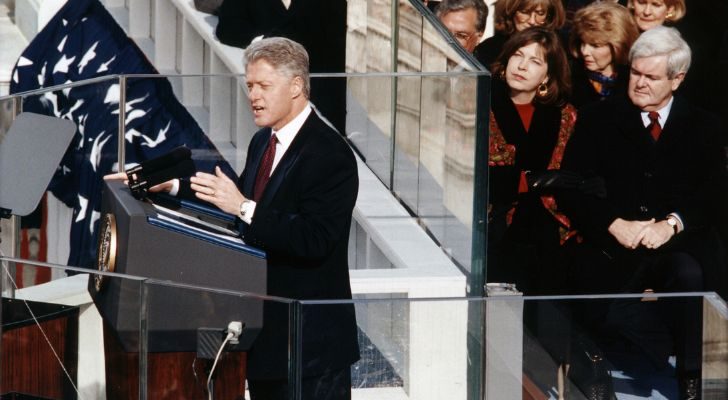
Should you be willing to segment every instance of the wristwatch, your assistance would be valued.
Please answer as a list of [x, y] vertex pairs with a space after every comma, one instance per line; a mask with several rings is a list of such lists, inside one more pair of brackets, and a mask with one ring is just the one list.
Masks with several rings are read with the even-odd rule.
[[678, 232], [678, 220], [673, 216], [668, 216], [666, 220], [667, 224], [672, 227], [674, 234], [677, 234]]
[[247, 204], [251, 202], [251, 200], [247, 199], [246, 199], [240, 204], [239, 213], [241, 218], [245, 218], [248, 210], [249, 210], [249, 208]]

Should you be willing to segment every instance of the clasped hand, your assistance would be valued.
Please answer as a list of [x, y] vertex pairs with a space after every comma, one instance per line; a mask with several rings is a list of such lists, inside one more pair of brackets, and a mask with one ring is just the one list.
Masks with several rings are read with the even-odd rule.
[[654, 218], [648, 221], [627, 221], [618, 217], [608, 228], [609, 233], [613, 235], [618, 242], [625, 247], [630, 249], [634, 249], [641, 245], [649, 249], [657, 249], [671, 239], [674, 234], [673, 228], [665, 221], [660, 221], [656, 222]]

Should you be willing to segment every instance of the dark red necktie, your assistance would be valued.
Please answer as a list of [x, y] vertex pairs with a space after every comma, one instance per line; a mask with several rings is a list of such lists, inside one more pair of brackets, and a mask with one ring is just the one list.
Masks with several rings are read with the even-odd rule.
[[648, 113], [648, 117], [651, 122], [648, 126], [648, 129], [653, 139], [656, 141], [658, 140], [662, 130], [661, 126], [659, 122], [659, 114], [654, 111]]
[[278, 141], [275, 134], [272, 134], [258, 169], [254, 186], [253, 200], [257, 202], [259, 201], [266, 186], [270, 178], [271, 172], [276, 151], [276, 144]]

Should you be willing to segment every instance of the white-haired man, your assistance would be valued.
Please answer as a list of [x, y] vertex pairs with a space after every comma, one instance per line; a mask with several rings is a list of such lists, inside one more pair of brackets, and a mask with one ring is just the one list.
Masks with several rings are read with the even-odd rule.
[[[683, 99], [673, 95], [683, 81], [690, 65], [691, 50], [674, 28], [656, 27], [644, 33], [634, 44], [629, 54], [631, 69], [627, 97], [609, 100], [581, 110], [561, 167], [588, 176], [599, 176], [605, 180], [606, 196], [600, 197], [579, 193], [565, 195], [558, 201], [585, 239], [576, 251], [575, 290], [581, 293], [641, 292], [649, 288], [657, 292], [691, 292], [723, 289], [717, 285], [725, 283], [723, 251], [713, 225], [717, 214], [718, 191], [725, 176], [725, 157], [719, 136], [720, 124], [716, 117], [694, 107]], [[668, 355], [675, 353], [682, 400], [699, 398], [701, 355], [701, 308], [696, 300], [683, 298], [678, 301], [660, 300], [659, 319], [672, 338], [675, 346], [660, 346], [636, 326], [624, 310], [642, 309], [649, 306], [624, 307], [624, 303], [588, 313], [593, 321], [607, 321], [612, 332], [624, 333], [648, 353], [654, 361], [666, 364]]]

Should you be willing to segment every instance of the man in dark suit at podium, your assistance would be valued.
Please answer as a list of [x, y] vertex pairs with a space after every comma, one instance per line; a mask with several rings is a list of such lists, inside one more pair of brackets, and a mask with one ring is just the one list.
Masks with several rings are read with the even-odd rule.
[[[246, 49], [246, 83], [256, 125], [264, 127], [256, 133], [249, 146], [244, 170], [236, 184], [218, 169], [215, 174], [199, 173], [191, 179], [190, 187], [198, 198], [240, 218], [245, 242], [266, 251], [268, 267], [268, 294], [292, 299], [351, 299], [347, 257], [350, 223], [358, 191], [357, 167], [353, 153], [343, 138], [320, 118], [309, 102], [309, 73], [308, 55], [302, 46], [288, 39], [276, 37], [257, 41]], [[359, 357], [356, 323], [353, 306], [303, 306], [302, 399], [349, 399], [351, 384], [350, 367]], [[248, 377], [252, 399], [288, 399], [287, 379], [289, 320], [288, 305], [267, 303], [264, 308], [264, 325], [248, 356]]]

